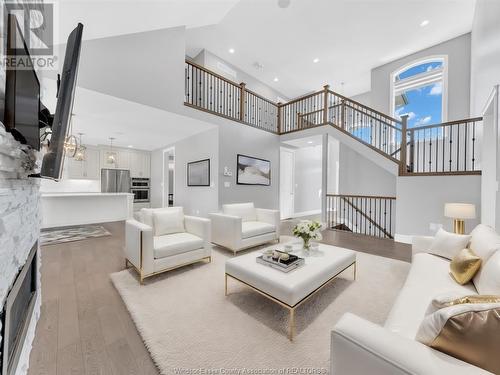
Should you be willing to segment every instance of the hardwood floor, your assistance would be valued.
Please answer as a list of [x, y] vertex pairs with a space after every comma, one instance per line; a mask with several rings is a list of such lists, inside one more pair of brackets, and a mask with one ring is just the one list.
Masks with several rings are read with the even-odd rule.
[[[45, 246], [41, 248], [42, 264], [42, 309], [30, 358], [29, 375], [110, 375], [139, 374], [144, 375], [159, 374], [123, 302], [109, 279], [109, 274], [124, 269], [124, 261], [122, 249], [124, 242], [124, 222], [103, 224], [113, 235], [74, 242]], [[325, 231], [323, 242], [360, 251], [406, 261], [411, 259], [411, 246], [390, 241], [335, 231]], [[295, 221], [283, 221], [282, 234], [290, 234]]]
[[[351, 249], [371, 254], [409, 262], [411, 261], [411, 245], [401, 243], [386, 239], [355, 234], [348, 232], [333, 230], [323, 231], [323, 240], [319, 242]], [[299, 220], [283, 220], [281, 228], [283, 234], [290, 234], [294, 226]]]
[[109, 279], [109, 274], [124, 269], [124, 261], [122, 250], [124, 235], [124, 223], [104, 224], [113, 236], [104, 237], [42, 247], [42, 309], [30, 358], [29, 375], [90, 375], [159, 374], [120, 297]]

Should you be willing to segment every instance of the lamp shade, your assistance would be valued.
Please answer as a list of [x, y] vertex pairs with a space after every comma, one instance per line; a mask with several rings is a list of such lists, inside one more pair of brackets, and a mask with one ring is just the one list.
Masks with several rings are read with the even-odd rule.
[[471, 204], [461, 203], [445, 203], [444, 216], [455, 219], [474, 219], [476, 216], [475, 205]]

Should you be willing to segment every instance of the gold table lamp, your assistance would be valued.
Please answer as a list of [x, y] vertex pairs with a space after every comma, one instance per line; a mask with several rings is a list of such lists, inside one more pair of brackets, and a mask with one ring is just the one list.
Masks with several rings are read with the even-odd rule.
[[453, 228], [454, 232], [458, 234], [465, 234], [465, 219], [473, 219], [476, 217], [475, 206], [474, 204], [460, 203], [445, 203], [444, 216], [450, 218], [454, 219]]

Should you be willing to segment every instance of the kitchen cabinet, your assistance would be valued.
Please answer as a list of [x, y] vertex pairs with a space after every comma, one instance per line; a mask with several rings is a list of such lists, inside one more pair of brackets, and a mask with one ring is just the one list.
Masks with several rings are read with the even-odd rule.
[[145, 152], [134, 151], [129, 153], [129, 161], [131, 177], [148, 178], [150, 177], [150, 157], [149, 153]]
[[85, 159], [81, 161], [76, 160], [73, 158], [66, 158], [65, 163], [65, 174], [68, 179], [100, 179], [99, 156], [99, 150], [91, 147], [87, 147], [85, 153]]

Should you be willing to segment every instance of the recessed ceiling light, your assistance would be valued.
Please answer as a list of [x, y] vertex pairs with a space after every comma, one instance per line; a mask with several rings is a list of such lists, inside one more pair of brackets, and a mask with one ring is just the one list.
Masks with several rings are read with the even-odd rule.
[[313, 61], [313, 63], [318, 63], [319, 62], [319, 58], [314, 58]]
[[231, 54], [234, 54], [235, 53], [235, 49], [233, 48], [231, 48], [227, 51]]
[[278, 0], [278, 6], [281, 8], [288, 8], [291, 2], [291, 0]]
[[421, 22], [420, 26], [423, 27], [427, 26], [430, 22], [429, 20], [425, 20]]
[[133, 148], [135, 146], [131, 145], [128, 145], [129, 148]]
[[309, 144], [313, 144], [315, 142], [311, 141], [306, 142]]
[[278, 77], [275, 77], [273, 80], [274, 82], [278, 82], [279, 81]]

